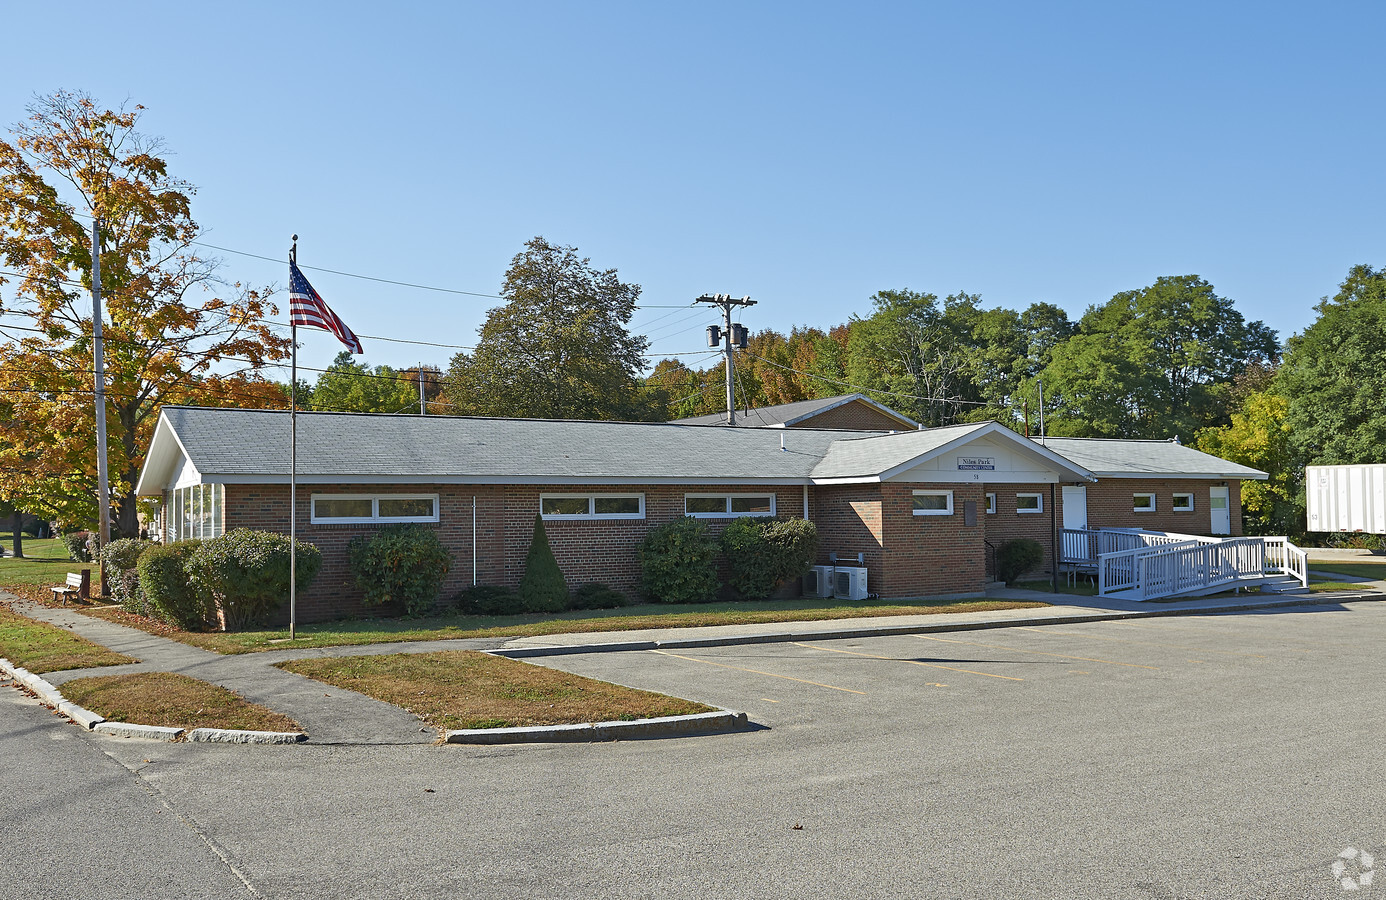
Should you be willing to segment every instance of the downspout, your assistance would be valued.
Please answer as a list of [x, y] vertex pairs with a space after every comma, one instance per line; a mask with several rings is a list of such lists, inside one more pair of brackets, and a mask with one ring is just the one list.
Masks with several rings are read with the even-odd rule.
[[1059, 556], [1057, 552], [1058, 539], [1057, 528], [1056, 489], [1055, 483], [1051, 482], [1051, 504], [1051, 565], [1052, 589], [1056, 595], [1059, 591]]
[[472, 547], [473, 569], [473, 587], [477, 586], [478, 582], [477, 535], [477, 516], [476, 495], [472, 496]]
[[802, 487], [802, 516], [804, 520], [811, 521], [809, 511], [809, 487], [806, 482]]

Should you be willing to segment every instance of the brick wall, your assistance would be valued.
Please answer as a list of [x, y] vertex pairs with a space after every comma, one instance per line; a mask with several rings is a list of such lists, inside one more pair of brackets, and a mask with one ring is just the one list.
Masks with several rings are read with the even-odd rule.
[[907, 430], [908, 426], [861, 401], [853, 401], [812, 417], [791, 427], [804, 428], [876, 431], [896, 431]]
[[[998, 484], [985, 486], [984, 491], [996, 494], [996, 513], [979, 515], [985, 522], [985, 539], [997, 548], [1007, 541], [1023, 538], [1037, 540], [1044, 549], [1044, 556], [1039, 568], [1027, 576], [1038, 580], [1051, 574], [1052, 527], [1056, 524], [1062, 528], [1062, 491], [1054, 486], [1054, 496], [1051, 501], [1051, 485], [1042, 483], [1028, 484]], [[1039, 513], [1019, 513], [1017, 506], [1017, 494], [1042, 494], [1043, 511]], [[1089, 490], [1089, 524], [1097, 525], [1093, 518], [1090, 485]], [[1051, 507], [1056, 517], [1051, 521]], [[985, 498], [981, 506], [985, 509]]]
[[[885, 565], [875, 573], [868, 573], [868, 581], [873, 591], [889, 598], [980, 591], [986, 584], [984, 545], [985, 524], [983, 488], [977, 484], [928, 484], [888, 482], [882, 485], [882, 501], [885, 536]], [[916, 516], [913, 511], [913, 491], [927, 489], [950, 490], [954, 494], [952, 515]], [[966, 526], [964, 512], [967, 501], [977, 504], [977, 525]]]
[[[1203, 535], [1211, 534], [1209, 488], [1220, 482], [1197, 479], [1106, 479], [1087, 486], [1087, 514], [1089, 527], [1125, 527]], [[1227, 481], [1229, 499], [1230, 529], [1232, 535], [1242, 535], [1240, 496], [1240, 481]], [[1152, 493], [1156, 495], [1155, 512], [1134, 512], [1133, 493]], [[1188, 512], [1175, 512], [1172, 507], [1174, 493], [1193, 493], [1194, 509]]]
[[861, 553], [868, 571], [868, 588], [873, 592], [881, 592], [876, 582], [884, 566], [885, 533], [881, 502], [881, 485], [877, 484], [818, 486], [811, 489], [810, 510], [820, 538], [820, 544], [817, 564], [826, 565], [830, 563], [829, 554], [836, 553], [841, 564], [855, 566], [857, 553]]
[[[522, 576], [541, 493], [641, 493], [641, 488], [627, 485], [583, 486], [406, 485], [397, 486], [340, 484], [298, 486], [298, 537], [317, 546], [323, 555], [323, 568], [312, 586], [298, 598], [299, 621], [320, 621], [344, 616], [399, 612], [395, 608], [365, 607], [348, 567], [347, 546], [352, 537], [372, 534], [379, 526], [311, 524], [309, 505], [313, 493], [383, 494], [394, 493], [438, 493], [440, 502], [440, 522], [423, 526], [435, 530], [454, 557], [441, 593], [445, 601], [472, 584], [472, 496], [477, 498], [477, 576], [480, 583], [516, 587]], [[639, 593], [638, 545], [651, 528], [683, 515], [684, 492], [775, 493], [778, 515], [803, 516], [802, 487], [697, 486], [664, 485], [644, 487], [646, 514], [643, 520], [545, 520], [546, 535], [570, 587], [598, 580], [629, 594]], [[242, 527], [288, 532], [289, 500], [287, 485], [227, 485], [224, 522], [227, 529]], [[720, 532], [730, 519], [707, 519], [714, 532]]]

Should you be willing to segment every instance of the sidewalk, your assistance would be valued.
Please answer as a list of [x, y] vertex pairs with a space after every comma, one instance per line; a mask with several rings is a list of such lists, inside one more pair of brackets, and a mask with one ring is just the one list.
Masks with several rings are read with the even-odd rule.
[[[1263, 612], [1334, 605], [1361, 599], [1386, 599], [1386, 581], [1363, 581], [1364, 590], [1309, 594], [1246, 594], [1167, 603], [1122, 601], [1109, 598], [1061, 595], [1065, 604], [1039, 608], [795, 622], [550, 635], [531, 637], [440, 640], [281, 650], [225, 656], [82, 614], [75, 609], [46, 607], [1, 591], [0, 598], [12, 603], [16, 612], [68, 629], [85, 638], [140, 660], [137, 664], [45, 673], [44, 678], [56, 686], [80, 677], [157, 671], [175, 672], [223, 686], [300, 722], [314, 744], [431, 743], [435, 731], [401, 708], [275, 668], [274, 663], [289, 659], [431, 652], [441, 650], [487, 650], [517, 657], [669, 647], [727, 646], [737, 644], [879, 636], [1229, 612]], [[1056, 594], [1000, 587], [986, 592], [989, 599], [1053, 601]]]

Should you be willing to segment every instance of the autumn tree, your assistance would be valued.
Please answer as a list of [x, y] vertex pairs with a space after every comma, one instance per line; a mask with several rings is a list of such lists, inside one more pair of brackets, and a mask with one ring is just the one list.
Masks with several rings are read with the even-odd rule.
[[321, 372], [303, 404], [309, 410], [372, 413], [405, 413], [418, 411], [417, 379], [412, 382], [388, 366], [377, 366], [372, 369], [363, 363], [357, 362], [349, 351], [341, 351], [326, 371]]
[[283, 394], [260, 374], [265, 366], [288, 356], [289, 340], [273, 331], [265, 319], [278, 313], [266, 293], [219, 280], [217, 262], [201, 256], [193, 246], [201, 232], [189, 213], [193, 186], [169, 174], [161, 141], [138, 131], [142, 107], [103, 109], [86, 94], [62, 91], [35, 101], [8, 141], [0, 141], [0, 422], [0, 499], [71, 525], [94, 527], [102, 513], [97, 510], [91, 304], [91, 215], [100, 216], [100, 269], [103, 294], [109, 467], [115, 524], [120, 534], [134, 535], [138, 528], [133, 486], [162, 403], [251, 406], [280, 405]]
[[645, 337], [631, 334], [628, 328], [640, 294], [640, 286], [621, 282], [615, 269], [597, 270], [573, 248], [557, 245], [536, 236], [513, 258], [500, 292], [507, 302], [489, 311], [476, 350], [452, 357], [443, 394], [453, 411], [472, 415], [588, 419], [643, 419], [658, 415], [645, 405], [638, 380], [648, 343]]

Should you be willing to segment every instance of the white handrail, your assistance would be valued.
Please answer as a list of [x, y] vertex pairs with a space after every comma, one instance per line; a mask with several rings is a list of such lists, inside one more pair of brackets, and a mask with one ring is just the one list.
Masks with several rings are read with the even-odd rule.
[[1149, 540], [1148, 545], [1099, 555], [1097, 561], [1099, 595], [1120, 594], [1131, 599], [1146, 600], [1199, 591], [1225, 584], [1262, 581], [1269, 575], [1289, 575], [1307, 587], [1307, 554], [1283, 537], [1210, 538], [1203, 536], [1168, 534], [1142, 535]]

